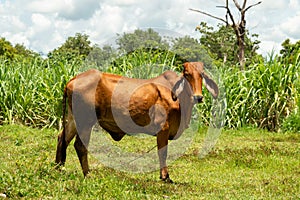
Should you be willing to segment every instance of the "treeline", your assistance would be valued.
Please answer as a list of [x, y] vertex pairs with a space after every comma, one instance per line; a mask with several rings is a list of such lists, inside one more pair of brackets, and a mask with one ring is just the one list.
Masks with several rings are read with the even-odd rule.
[[[237, 47], [233, 40], [234, 34], [231, 30], [223, 26], [219, 26], [217, 31], [203, 23], [197, 29], [202, 35], [199, 40], [187, 36], [175, 38], [164, 37], [152, 29], [144, 30], [137, 30], [131, 33], [118, 34], [114, 43], [101, 46], [92, 44], [88, 35], [78, 33], [74, 36], [68, 38], [64, 44], [50, 52], [44, 57], [18, 44], [14, 46], [4, 38], [0, 39], [0, 124], [20, 123], [38, 127], [53, 127], [60, 128], [62, 112], [61, 108], [62, 92], [67, 81], [76, 74], [89, 68], [97, 68], [103, 71], [139, 78], [147, 78], [155, 76], [168, 69], [180, 72], [183, 62], [190, 61], [200, 61], [204, 62], [208, 70], [219, 80], [227, 106], [225, 111], [224, 125], [229, 128], [237, 128], [247, 126], [253, 126], [267, 129], [273, 131], [300, 131], [300, 119], [299, 112], [300, 102], [299, 89], [300, 41], [294, 44], [287, 40], [282, 43], [282, 49], [279, 55], [270, 54], [269, 58], [264, 58], [257, 53], [259, 41], [255, 39], [257, 35], [246, 36], [246, 70], [241, 72], [238, 66]], [[209, 125], [210, 109], [212, 104], [210, 96], [205, 90], [206, 103], [198, 106], [200, 118], [198, 123]]]

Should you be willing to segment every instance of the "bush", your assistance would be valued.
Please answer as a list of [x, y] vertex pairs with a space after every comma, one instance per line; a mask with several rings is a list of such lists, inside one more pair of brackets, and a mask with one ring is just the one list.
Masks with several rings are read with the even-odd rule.
[[298, 90], [296, 82], [299, 78], [299, 60], [295, 61], [295, 63], [284, 63], [277, 57], [270, 56], [270, 57], [266, 62], [262, 61], [249, 67], [247, 71], [242, 72], [234, 68], [227, 68], [222, 71], [223, 75], [226, 92], [227, 105], [226, 126], [233, 128], [240, 127], [252, 124], [260, 128], [266, 128], [272, 131], [277, 131], [284, 118], [286, 117], [296, 109], [296, 102]]
[[285, 119], [284, 120], [282, 126], [282, 131], [285, 132], [295, 132], [300, 133], [300, 115], [298, 114], [293, 114], [289, 116]]

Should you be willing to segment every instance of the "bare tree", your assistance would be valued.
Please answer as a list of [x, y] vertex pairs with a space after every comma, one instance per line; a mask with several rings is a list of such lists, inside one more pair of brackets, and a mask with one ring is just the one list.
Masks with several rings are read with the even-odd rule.
[[[238, 22], [235, 20], [229, 7], [229, 5], [228, 0], [225, 1], [226, 5], [224, 6], [216, 6], [219, 8], [225, 8], [226, 12], [225, 19], [215, 16], [197, 9], [191, 9], [189, 10], [194, 11], [208, 16], [226, 23], [227, 26], [231, 26], [233, 29], [237, 38], [237, 42], [239, 49], [239, 51], [238, 56], [241, 69], [242, 70], [244, 70], [245, 64], [245, 43], [246, 25], [246, 21], [245, 16], [247, 11], [251, 8], [259, 4], [263, 1], [259, 1], [258, 3], [247, 6], [247, 0], [243, 0], [243, 4], [241, 7], [240, 4], [236, 1], [238, 0], [232, 0], [236, 7], [240, 13], [240, 18]], [[228, 16], [231, 22], [230, 24], [228, 21]]]

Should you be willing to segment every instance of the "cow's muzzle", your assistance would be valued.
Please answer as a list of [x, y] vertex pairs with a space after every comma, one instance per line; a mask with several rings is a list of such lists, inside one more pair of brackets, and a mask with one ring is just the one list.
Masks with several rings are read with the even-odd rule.
[[193, 97], [194, 103], [202, 103], [203, 101], [203, 96], [198, 95]]

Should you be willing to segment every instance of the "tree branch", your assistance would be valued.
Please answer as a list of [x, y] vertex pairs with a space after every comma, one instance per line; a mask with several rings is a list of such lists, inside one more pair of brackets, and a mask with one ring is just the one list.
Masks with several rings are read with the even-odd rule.
[[247, 2], [247, 0], [244, 0], [243, 6], [242, 9], [244, 10], [246, 6]]
[[[239, 11], [242, 11], [242, 9], [238, 2], [235, 0], [233, 0], [234, 4], [235, 4]], [[243, 2], [245, 3], [246, 0]]]
[[232, 22], [232, 26], [236, 34], [237, 38], [239, 38], [240, 33], [238, 27], [237, 27], [233, 16], [232, 13], [231, 13], [229, 8], [227, 8], [228, 12], [228, 16], [229, 15]]
[[[232, 26], [233, 26], [235, 30], [236, 24], [234, 18], [228, 6], [229, 5], [225, 6], [216, 6], [219, 8], [225, 8], [227, 10], [226, 19], [228, 14], [232, 22]], [[228, 21], [226, 23], [228, 26]]]
[[227, 10], [225, 18], [226, 16], [226, 22], [227, 22], [226, 24], [227, 28], [229, 24], [228, 21], [228, 8], [229, 8], [228, 4], [228, 0], [226, 0], [226, 8]]
[[259, 2], [250, 6], [245, 9], [245, 12], [251, 8], [258, 5], [262, 3], [262, 1]]
[[217, 17], [205, 12], [199, 10], [193, 9], [190, 8], [189, 10], [203, 14], [213, 18], [221, 21], [227, 24], [227, 23], [224, 19]]

